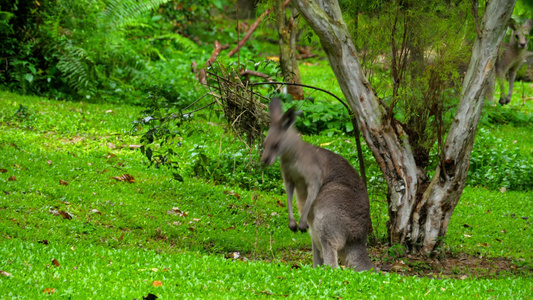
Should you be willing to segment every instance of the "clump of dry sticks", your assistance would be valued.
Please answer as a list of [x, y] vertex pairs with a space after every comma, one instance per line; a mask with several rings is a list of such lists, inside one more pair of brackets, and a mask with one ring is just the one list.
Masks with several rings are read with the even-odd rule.
[[266, 99], [266, 98], [257, 93], [253, 92], [252, 86], [247, 82], [243, 82], [238, 73], [233, 70], [227, 70], [218, 63], [216, 68], [212, 68], [207, 72], [208, 76], [207, 86], [210, 90], [212, 95], [223, 109], [226, 119], [231, 130], [235, 132], [239, 138], [243, 141], [251, 148], [257, 140], [261, 141], [263, 137], [263, 129], [268, 127], [270, 119], [267, 111], [268, 109], [266, 105], [260, 101], [261, 98]]

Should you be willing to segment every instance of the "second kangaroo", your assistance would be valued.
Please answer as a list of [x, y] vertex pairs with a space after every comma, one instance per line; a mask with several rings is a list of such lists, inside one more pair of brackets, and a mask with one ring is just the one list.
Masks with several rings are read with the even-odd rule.
[[[264, 164], [271, 165], [280, 157], [281, 169], [287, 196], [287, 202], [289, 218], [289, 228], [293, 231], [299, 230], [305, 232], [308, 227], [312, 240], [313, 266], [328, 265], [332, 267], [338, 267], [338, 258], [344, 264], [358, 271], [368, 270], [374, 267], [368, 256], [366, 245], [367, 234], [370, 227], [369, 201], [365, 185], [357, 173], [346, 159], [328, 150], [311, 145], [301, 140], [298, 133], [293, 127], [296, 120], [297, 114], [292, 108], [283, 114], [280, 99], [276, 97], [271, 102], [269, 107], [271, 120], [269, 131], [264, 143], [264, 152], [261, 159]], [[295, 190], [297, 202], [300, 215], [300, 220], [298, 226], [293, 216], [292, 203]]]
[[[502, 105], [508, 104], [510, 102], [512, 94], [514, 82], [518, 69], [524, 64], [525, 60], [529, 54], [527, 50], [529, 32], [533, 26], [533, 21], [528, 19], [522, 26], [518, 26], [513, 23], [508, 26], [513, 30], [511, 37], [510, 42], [502, 45], [502, 52], [497, 58], [494, 69], [495, 70], [495, 74], [500, 86], [501, 96], [498, 102]], [[491, 78], [488, 89], [487, 96], [488, 102], [493, 102], [494, 94], [494, 78]], [[509, 85], [508, 90], [508, 94], [505, 93], [505, 77], [508, 76]]]

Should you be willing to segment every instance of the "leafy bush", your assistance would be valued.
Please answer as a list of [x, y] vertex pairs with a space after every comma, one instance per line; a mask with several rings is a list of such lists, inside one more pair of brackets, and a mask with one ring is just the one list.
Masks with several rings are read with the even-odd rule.
[[494, 189], [498, 189], [502, 187], [515, 190], [527, 190], [533, 188], [533, 156], [526, 157], [515, 147], [510, 147], [504, 143], [501, 139], [493, 137], [490, 132], [486, 129], [481, 128], [478, 132], [470, 160], [470, 166], [467, 181], [468, 185], [479, 185], [488, 187]]
[[293, 102], [289, 104], [295, 104], [297, 108], [303, 112], [302, 116], [297, 119], [296, 128], [303, 134], [315, 134], [324, 133], [330, 136], [339, 133], [349, 133], [353, 132], [353, 127], [347, 110], [341, 103], [318, 100], [312, 101], [306, 100], [297, 103]]
[[[117, 1], [89, 0], [73, 1], [60, 0], [42, 2], [16, 1], [12, 4], [2, 6], [6, 11], [0, 12], [1, 34], [6, 35], [6, 41], [0, 48], [0, 56], [6, 59], [7, 72], [0, 73], [0, 84], [12, 90], [21, 90], [25, 93], [43, 94], [55, 98], [64, 98], [103, 99], [113, 101], [126, 101], [130, 103], [140, 103], [147, 91], [155, 85], [166, 86], [178, 97], [196, 97], [192, 82], [196, 81], [190, 69], [191, 60], [197, 59], [204, 61], [208, 54], [194, 43], [180, 34], [172, 33], [175, 25], [171, 20], [180, 19], [177, 15], [184, 14], [189, 19], [194, 17], [191, 11], [170, 5], [170, 0]], [[204, 4], [208, 9], [212, 5], [206, 1], [196, 1], [193, 5], [197, 8]], [[169, 4], [169, 8], [163, 12], [154, 10], [164, 3]], [[182, 86], [192, 86], [184, 90]]]
[[533, 122], [533, 114], [529, 114], [522, 111], [519, 107], [509, 106], [504, 108], [498, 107], [486, 106], [481, 122], [482, 124], [487, 125], [510, 124], [517, 127], [521, 127], [530, 126]]

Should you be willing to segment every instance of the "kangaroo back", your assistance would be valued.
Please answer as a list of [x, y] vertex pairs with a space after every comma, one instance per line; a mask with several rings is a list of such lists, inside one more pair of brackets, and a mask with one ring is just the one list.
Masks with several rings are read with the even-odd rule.
[[[367, 270], [373, 267], [366, 251], [366, 237], [370, 226], [369, 203], [365, 185], [357, 173], [346, 159], [330, 151], [306, 143], [301, 140], [297, 131], [293, 127], [298, 113], [291, 108], [283, 114], [280, 98], [274, 98], [270, 104], [270, 112], [271, 122], [268, 134], [264, 142], [264, 151], [261, 159], [264, 164], [271, 165], [280, 156], [281, 169], [287, 196], [287, 203], [289, 218], [289, 227], [293, 232], [298, 230], [305, 232], [309, 227], [313, 243], [313, 256], [314, 266], [326, 264], [336, 268], [338, 257], [348, 265], [353, 267], [357, 270]], [[294, 219], [292, 207], [294, 191], [300, 215], [299, 225]]]

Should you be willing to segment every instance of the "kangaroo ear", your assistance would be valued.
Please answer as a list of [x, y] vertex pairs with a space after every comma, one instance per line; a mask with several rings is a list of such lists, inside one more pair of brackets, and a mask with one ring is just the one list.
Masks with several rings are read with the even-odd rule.
[[294, 125], [294, 124], [296, 121], [297, 116], [301, 114], [303, 112], [301, 111], [296, 111], [293, 106], [290, 109], [286, 111], [281, 120], [281, 125], [283, 129], [287, 129]]
[[531, 30], [533, 26], [533, 21], [529, 19], [523, 24], [522, 28], [523, 28], [524, 33], [529, 34], [529, 33]]
[[269, 107], [271, 122], [272, 123], [279, 121], [282, 117], [282, 110], [281, 99], [278, 97], [274, 97], [271, 101]]

